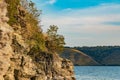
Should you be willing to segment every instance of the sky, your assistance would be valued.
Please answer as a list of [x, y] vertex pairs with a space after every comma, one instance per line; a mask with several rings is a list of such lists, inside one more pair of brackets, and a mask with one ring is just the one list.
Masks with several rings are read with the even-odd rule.
[[58, 33], [64, 35], [66, 44], [66, 46], [105, 46], [120, 45], [120, 0], [32, 0], [36, 5], [36, 7], [40, 10], [42, 10], [42, 15], [40, 16], [41, 22], [42, 27], [44, 32], [49, 28], [49, 25], [56, 25], [60, 28], [59, 29]]

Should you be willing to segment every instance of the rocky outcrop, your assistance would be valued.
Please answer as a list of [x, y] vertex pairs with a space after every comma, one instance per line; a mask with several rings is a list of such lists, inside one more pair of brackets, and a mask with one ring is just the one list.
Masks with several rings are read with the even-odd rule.
[[[30, 51], [22, 38], [22, 37], [18, 32], [20, 31], [14, 31], [13, 27], [9, 26], [7, 22], [9, 20], [6, 16], [7, 12], [7, 4], [3, 1], [5, 0], [0, 0], [0, 80], [75, 80], [73, 70], [73, 66], [71, 62], [69, 60], [60, 58], [56, 53], [50, 54], [52, 53], [43, 52], [39, 52], [37, 56], [35, 57], [22, 53], [25, 52]], [[33, 52], [32, 52], [32, 54], [37, 54]]]
[[10, 63], [10, 57], [12, 56], [13, 52], [11, 47], [12, 37], [12, 33], [13, 31], [11, 27], [7, 24], [8, 18], [6, 16], [7, 10], [6, 7], [8, 5], [1, 0], [0, 1], [0, 80], [4, 80], [3, 76], [5, 75], [9, 68], [11, 64]]
[[60, 58], [58, 55], [45, 53], [44, 52], [39, 54], [39, 58], [35, 58], [37, 62], [37, 63], [34, 61], [33, 60], [30, 56], [24, 54], [20, 55], [22, 54], [17, 54], [11, 57], [10, 60], [12, 61], [10, 61], [11, 63], [8, 70], [7, 71], [4, 76], [4, 80], [75, 80], [73, 73], [73, 67], [72, 63], [68, 60]]

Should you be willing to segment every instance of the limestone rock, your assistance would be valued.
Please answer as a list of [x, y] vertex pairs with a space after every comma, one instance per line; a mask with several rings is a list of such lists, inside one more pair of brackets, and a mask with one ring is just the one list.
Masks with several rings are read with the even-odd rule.
[[[27, 50], [25, 49], [29, 46], [26, 45], [24, 40], [20, 34], [20, 31], [14, 31], [13, 27], [9, 26], [10, 25], [6, 22], [9, 20], [6, 16], [7, 12], [7, 4], [3, 1], [5, 0], [0, 0], [0, 80], [75, 80], [73, 70], [73, 65], [69, 60], [60, 58], [56, 53], [50, 54], [52, 53], [43, 52], [39, 52], [35, 57], [25, 54], [25, 51], [28, 52], [31, 50]], [[25, 14], [23, 8], [21, 14], [23, 17]], [[32, 54], [37, 54], [33, 52]]]
[[12, 49], [10, 45], [11, 45], [11, 41], [12, 37], [11, 38], [12, 34], [12, 30], [8, 24], [7, 23], [8, 18], [6, 17], [7, 9], [6, 8], [7, 6], [5, 2], [1, 0], [0, 3], [0, 80], [4, 80], [4, 76], [9, 68], [10, 66], [10, 58], [12, 55], [13, 54]]

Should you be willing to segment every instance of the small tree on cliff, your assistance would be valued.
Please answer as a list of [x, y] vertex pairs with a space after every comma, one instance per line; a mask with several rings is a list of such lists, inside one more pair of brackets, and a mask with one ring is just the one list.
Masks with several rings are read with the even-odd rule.
[[57, 34], [58, 28], [57, 26], [53, 25], [51, 25], [49, 29], [47, 31], [48, 39], [46, 41], [46, 47], [47, 47], [49, 51], [55, 52], [59, 52], [63, 50], [65, 44], [64, 40], [64, 36], [62, 35]]

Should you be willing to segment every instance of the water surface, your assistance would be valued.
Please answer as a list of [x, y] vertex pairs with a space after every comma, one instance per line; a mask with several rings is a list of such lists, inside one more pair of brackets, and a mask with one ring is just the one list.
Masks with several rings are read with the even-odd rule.
[[76, 79], [79, 80], [120, 80], [120, 66], [75, 66], [75, 71]]

